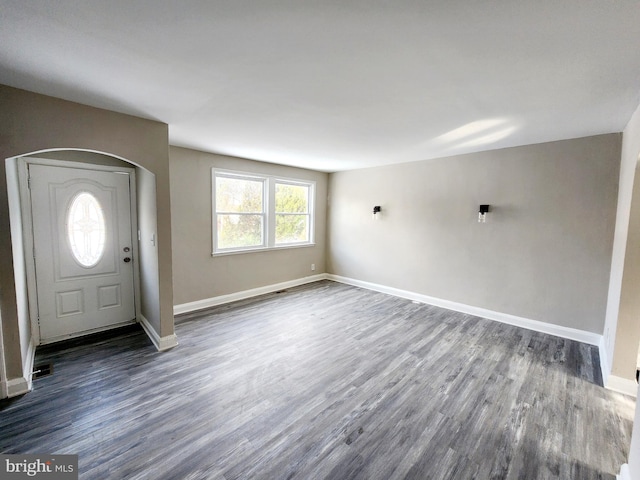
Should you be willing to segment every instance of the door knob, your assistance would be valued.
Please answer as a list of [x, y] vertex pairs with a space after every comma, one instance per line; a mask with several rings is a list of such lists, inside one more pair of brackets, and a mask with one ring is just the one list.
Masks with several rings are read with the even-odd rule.
[[131, 258], [129, 257], [125, 257], [124, 260], [125, 263], [129, 263], [131, 260]]

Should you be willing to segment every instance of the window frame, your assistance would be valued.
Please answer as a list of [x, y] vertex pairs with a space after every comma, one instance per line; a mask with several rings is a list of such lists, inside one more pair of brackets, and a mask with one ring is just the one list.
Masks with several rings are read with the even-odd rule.
[[[273, 250], [306, 247], [315, 245], [315, 224], [316, 182], [312, 180], [260, 174], [251, 172], [235, 171], [213, 167], [211, 171], [212, 184], [211, 189], [212, 215], [212, 256], [236, 254]], [[229, 214], [230, 212], [217, 211], [216, 202], [216, 177], [222, 177], [263, 182], [263, 241], [261, 245], [242, 247], [218, 248], [218, 233], [217, 222], [219, 214]], [[302, 242], [276, 243], [276, 223], [275, 200], [276, 184], [294, 185], [308, 187], [308, 213], [297, 213], [297, 215], [308, 215], [308, 240]]]
[[[315, 182], [304, 181], [291, 179], [286, 179], [279, 177], [273, 177], [273, 203], [272, 201], [273, 209], [273, 246], [280, 248], [292, 247], [302, 245], [306, 245], [313, 242], [313, 229], [314, 217], [313, 210], [315, 195]], [[306, 215], [308, 218], [308, 240], [300, 242], [296, 242], [278, 243], [276, 237], [276, 219], [278, 215]], [[288, 185], [306, 187], [308, 188], [307, 209], [307, 213], [293, 212], [276, 212], [275, 208], [276, 204], [275, 197], [276, 189], [277, 185]]]
[[[267, 178], [262, 176], [231, 171], [212, 169], [212, 208], [213, 254], [232, 251], [237, 252], [265, 248], [267, 244], [268, 230], [268, 220], [267, 216], [268, 208], [267, 204], [268, 200], [268, 193]], [[253, 181], [262, 183], [262, 212], [236, 212], [218, 211], [216, 208], [216, 180], [218, 177], [249, 181]], [[262, 218], [262, 242], [258, 245], [254, 245], [241, 247], [221, 248], [218, 247], [218, 215], [260, 215]]]

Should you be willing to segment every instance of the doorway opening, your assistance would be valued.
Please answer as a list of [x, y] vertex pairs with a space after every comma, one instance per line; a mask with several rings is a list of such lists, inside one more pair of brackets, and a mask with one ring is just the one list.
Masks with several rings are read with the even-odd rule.
[[51, 150], [15, 157], [13, 161], [18, 202], [14, 202], [14, 220], [11, 234], [20, 222], [13, 244], [21, 243], [23, 272], [25, 317], [21, 323], [21, 335], [28, 337], [33, 355], [37, 346], [106, 330], [137, 322], [140, 318], [139, 233], [137, 229], [138, 201], [136, 195], [136, 173], [140, 168], [123, 159], [102, 153], [82, 150]]
[[37, 345], [51, 343], [136, 322], [137, 274], [137, 242], [133, 241], [136, 228], [135, 172], [133, 168], [100, 165], [30, 157], [19, 160], [21, 200], [25, 250], [34, 254], [25, 258], [29, 290], [32, 334]]

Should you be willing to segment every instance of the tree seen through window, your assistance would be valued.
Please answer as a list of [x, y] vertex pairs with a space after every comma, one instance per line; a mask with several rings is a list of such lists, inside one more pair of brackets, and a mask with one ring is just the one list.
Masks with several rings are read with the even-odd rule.
[[311, 243], [313, 234], [312, 221], [314, 186], [313, 182], [281, 179], [250, 174], [213, 170], [214, 188], [214, 253], [222, 253], [226, 251], [245, 250], [305, 244]]

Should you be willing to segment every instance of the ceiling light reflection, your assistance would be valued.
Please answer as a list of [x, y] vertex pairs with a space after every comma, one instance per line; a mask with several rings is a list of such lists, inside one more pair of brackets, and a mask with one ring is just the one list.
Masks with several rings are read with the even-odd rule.
[[480, 136], [458, 144], [457, 147], [462, 147], [477, 146], [496, 142], [505, 138], [511, 135], [516, 130], [516, 126], [511, 126], [489, 134]]
[[512, 120], [504, 118], [494, 118], [475, 121], [457, 128], [435, 138], [435, 142], [443, 145], [447, 145], [451, 148], [457, 148], [477, 146], [497, 142], [507, 137], [516, 131], [517, 127]]
[[436, 140], [444, 143], [448, 143], [463, 139], [479, 133], [484, 132], [495, 127], [504, 125], [508, 121], [505, 119], [486, 119], [484, 120], [474, 121], [456, 129], [455, 129], [436, 138]]

